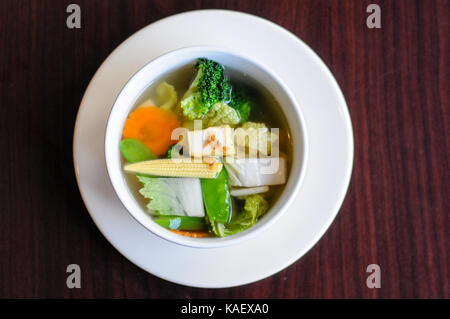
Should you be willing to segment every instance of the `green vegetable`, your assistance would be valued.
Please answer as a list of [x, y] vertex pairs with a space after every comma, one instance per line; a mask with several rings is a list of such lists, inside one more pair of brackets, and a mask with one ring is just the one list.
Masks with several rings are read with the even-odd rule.
[[169, 229], [188, 230], [200, 230], [205, 229], [205, 219], [202, 217], [198, 217], [176, 216], [163, 216], [152, 219], [157, 223], [162, 226]]
[[124, 157], [129, 163], [133, 163], [148, 160], [155, 159], [156, 157], [145, 144], [138, 140], [133, 138], [129, 138], [121, 141], [119, 145], [121, 152]]
[[231, 87], [227, 79], [224, 74], [224, 70], [223, 66], [216, 62], [205, 58], [199, 58], [194, 66], [197, 71], [197, 74], [189, 88], [183, 97], [180, 104], [184, 115], [189, 119], [198, 119], [203, 117], [216, 103], [224, 101], [225, 102], [229, 101], [231, 97]]
[[156, 89], [156, 93], [158, 97], [158, 101], [157, 105], [159, 105], [161, 109], [170, 110], [176, 105], [177, 101], [177, 94], [175, 88], [171, 85], [164, 81], [158, 85]]
[[214, 179], [201, 179], [202, 193], [207, 215], [211, 222], [216, 222], [227, 223], [230, 219], [232, 204], [231, 206], [231, 201], [230, 188], [228, 180], [228, 175], [225, 168], [222, 169], [218, 176]]
[[228, 236], [233, 235], [246, 229], [252, 226], [257, 222], [259, 218], [267, 212], [269, 205], [262, 195], [257, 194], [245, 197], [245, 204], [243, 209], [240, 213], [234, 214], [229, 224], [220, 223], [220, 222], [209, 221], [212, 230], [214, 234], [220, 237], [224, 237]]
[[241, 118], [238, 112], [227, 104], [223, 102], [219, 102], [214, 105], [212, 109], [208, 112], [202, 120], [203, 127], [208, 127], [224, 125], [228, 125], [233, 126], [238, 124], [241, 122]]
[[241, 88], [237, 87], [237, 88], [233, 87], [232, 96], [231, 101], [227, 104], [237, 111], [240, 117], [240, 123], [246, 123], [250, 115], [251, 109], [251, 105], [252, 103], [250, 98], [248, 92]]
[[267, 212], [269, 205], [268, 203], [262, 195], [257, 194], [255, 195], [250, 195], [245, 198], [245, 203], [243, 213], [237, 216], [235, 223], [246, 224], [250, 226], [256, 223], [257, 219]]
[[150, 200], [146, 207], [151, 211], [154, 212], [158, 215], [181, 216], [188, 216], [201, 217], [205, 216], [202, 195], [200, 180], [197, 178], [160, 178], [138, 175], [137, 177], [144, 186], [139, 191], [144, 197]]
[[165, 156], [165, 158], [174, 158], [175, 153], [176, 155], [175, 144], [171, 146], [170, 146]]
[[170, 146], [167, 152], [165, 157], [168, 158], [177, 158], [182, 156], [181, 152], [182, 148], [183, 147], [179, 144], [172, 144], [174, 145]]
[[203, 126], [207, 127], [225, 125], [235, 126], [241, 123], [246, 123], [250, 115], [251, 109], [251, 102], [249, 96], [247, 92], [240, 88], [234, 89], [233, 86], [232, 95], [232, 99], [228, 103], [222, 102], [216, 103], [206, 114], [203, 118]]

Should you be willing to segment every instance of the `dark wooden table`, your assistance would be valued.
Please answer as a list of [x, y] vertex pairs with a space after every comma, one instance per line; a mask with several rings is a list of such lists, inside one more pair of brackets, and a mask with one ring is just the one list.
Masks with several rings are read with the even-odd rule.
[[[368, 0], [252, 1], [162, 1], [1, 0], [0, 9], [0, 297], [102, 297], [255, 298], [449, 298], [448, 218], [449, 212], [449, 58], [450, 0]], [[72, 166], [72, 141], [75, 118], [82, 95], [95, 71], [111, 51], [135, 31], [161, 18], [184, 11], [202, 8], [224, 8], [249, 12], [276, 22], [299, 36], [317, 52], [334, 73], [346, 97], [353, 122], [355, 145], [354, 171], [347, 197], [335, 222], [316, 246], [294, 265], [269, 278], [253, 284], [235, 288], [214, 290], [189, 288], [170, 283], [148, 274], [129, 262], [108, 243], [93, 223], [80, 197]], [[66, 266], [73, 262], [82, 267], [82, 289], [67, 289], [66, 284]], [[71, 3], [79, 4], [82, 11], [82, 29], [66, 28], [66, 7]], [[366, 8], [372, 2], [381, 6], [382, 29], [369, 29], [366, 25]], [[381, 270], [381, 289], [366, 288], [366, 266], [379, 263]]]

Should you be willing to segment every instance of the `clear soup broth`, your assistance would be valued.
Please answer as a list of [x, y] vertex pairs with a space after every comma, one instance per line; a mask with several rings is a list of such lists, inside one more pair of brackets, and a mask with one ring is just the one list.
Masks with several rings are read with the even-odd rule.
[[[257, 81], [249, 76], [236, 70], [224, 66], [224, 75], [231, 86], [231, 93], [237, 88], [244, 91], [251, 107], [250, 114], [244, 123], [230, 125], [234, 128], [244, 127], [250, 123], [262, 123], [268, 128], [278, 128], [278, 141], [279, 151], [285, 162], [284, 182], [275, 182], [268, 178], [268, 185], [236, 186], [228, 185], [231, 193], [238, 192], [256, 191], [257, 193], [248, 195], [238, 196], [230, 195], [230, 215], [227, 221], [217, 222], [210, 216], [214, 214], [214, 206], [208, 210], [208, 196], [206, 183], [200, 181], [203, 198], [193, 195], [192, 201], [203, 201], [197, 205], [203, 205], [204, 217], [195, 215], [191, 216], [187, 208], [183, 215], [179, 212], [175, 215], [167, 215], [166, 211], [158, 213], [149, 209], [149, 202], [153, 201], [158, 202], [161, 198], [155, 198], [159, 194], [156, 190], [151, 200], [148, 196], [143, 196], [143, 182], [137, 178], [135, 173], [125, 174], [130, 189], [135, 199], [143, 208], [149, 212], [149, 216], [164, 227], [168, 228], [184, 236], [199, 237], [230, 236], [249, 227], [240, 220], [249, 220], [256, 216], [256, 221], [261, 219], [279, 197], [284, 188], [288, 178], [292, 157], [292, 147], [290, 130], [286, 119], [279, 104], [270, 92]], [[163, 102], [161, 96], [158, 92], [158, 86], [164, 82], [174, 87], [177, 97], [176, 105], [170, 110], [182, 126], [188, 127], [189, 118], [187, 119], [181, 106], [181, 102], [195, 81], [198, 70], [194, 68], [195, 61], [160, 76], [146, 88], [135, 102], [130, 114], [142, 107], [157, 106]], [[202, 217], [206, 221], [203, 229], [197, 229], [193, 226], [181, 229], [185, 218], [187, 226], [190, 221], [200, 221]], [[169, 183], [173, 183], [175, 178], [184, 178], [160, 175], [151, 177]], [[176, 206], [183, 205], [183, 194], [178, 194], [171, 197], [177, 197], [179, 201]], [[166, 196], [171, 187], [161, 190], [161, 197]], [[264, 213], [255, 212], [255, 205], [260, 208], [264, 206]], [[229, 184], [234, 182], [230, 178], [230, 170], [224, 165], [223, 169], [228, 171]], [[122, 167], [130, 163], [122, 155]], [[171, 208], [170, 213], [176, 212], [176, 208]], [[212, 194], [211, 196], [221, 197], [221, 194]], [[148, 189], [157, 187], [146, 185]], [[248, 179], [252, 180], [251, 174], [249, 174]], [[163, 155], [157, 158], [167, 157]], [[243, 184], [249, 182], [244, 180]]]

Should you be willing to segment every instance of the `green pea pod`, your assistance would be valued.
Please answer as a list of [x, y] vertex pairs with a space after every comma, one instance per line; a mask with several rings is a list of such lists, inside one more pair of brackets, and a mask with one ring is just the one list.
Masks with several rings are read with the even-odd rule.
[[130, 163], [140, 162], [142, 161], [155, 159], [157, 158], [149, 148], [145, 144], [138, 140], [133, 138], [129, 138], [121, 141], [119, 145], [122, 154], [126, 160]]
[[218, 176], [214, 179], [202, 179], [201, 182], [203, 199], [208, 217], [212, 222], [228, 223], [230, 219], [232, 206], [231, 201], [230, 189], [227, 172], [224, 166]]
[[160, 216], [152, 219], [157, 223], [163, 227], [170, 229], [179, 230], [201, 230], [205, 229], [205, 219], [202, 217], [178, 216]]

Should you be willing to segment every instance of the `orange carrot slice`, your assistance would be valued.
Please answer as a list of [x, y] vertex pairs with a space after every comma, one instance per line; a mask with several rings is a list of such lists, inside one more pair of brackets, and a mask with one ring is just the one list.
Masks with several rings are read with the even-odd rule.
[[125, 123], [123, 134], [123, 138], [134, 138], [144, 143], [155, 155], [160, 156], [165, 154], [170, 146], [176, 143], [176, 140], [171, 140], [172, 131], [176, 128], [180, 127], [180, 125], [175, 114], [169, 111], [153, 106], [144, 106], [146, 107], [141, 107], [131, 113]]
[[198, 231], [188, 231], [174, 230], [170, 229], [170, 231], [180, 235], [188, 237], [199, 238], [210, 237], [209, 233], [208, 232]]

